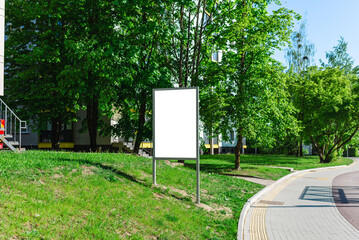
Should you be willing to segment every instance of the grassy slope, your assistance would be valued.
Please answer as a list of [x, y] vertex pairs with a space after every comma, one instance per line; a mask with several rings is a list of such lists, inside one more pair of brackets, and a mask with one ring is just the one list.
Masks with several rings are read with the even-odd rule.
[[262, 186], [231, 177], [208, 173], [201, 173], [202, 202], [214, 211], [206, 211], [194, 204], [196, 180], [194, 171], [189, 168], [171, 166], [163, 162], [159, 162], [157, 172], [158, 187], [152, 188], [151, 183], [152, 162], [148, 159], [120, 154], [59, 153], [31, 151], [19, 154], [0, 153], [0, 238], [27, 239], [112, 239], [127, 238], [140, 239], [144, 238], [179, 239], [235, 239], [238, 219], [242, 207], [248, 198], [261, 189]]

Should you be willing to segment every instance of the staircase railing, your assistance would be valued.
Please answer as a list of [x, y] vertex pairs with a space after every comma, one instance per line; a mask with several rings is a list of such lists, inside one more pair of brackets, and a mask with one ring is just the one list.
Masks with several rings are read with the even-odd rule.
[[14, 142], [18, 142], [19, 144], [19, 148], [21, 151], [21, 146], [22, 138], [21, 140], [22, 133], [26, 128], [26, 121], [22, 121], [5, 103], [1, 98], [0, 100], [0, 119], [5, 119], [4, 137], [7, 138], [12, 138], [13, 143]]

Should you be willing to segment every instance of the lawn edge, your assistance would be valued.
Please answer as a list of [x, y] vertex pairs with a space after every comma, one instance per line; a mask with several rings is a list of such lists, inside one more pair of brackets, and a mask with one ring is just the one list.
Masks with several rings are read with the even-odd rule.
[[243, 207], [240, 216], [238, 224], [237, 239], [238, 240], [243, 240], [244, 238], [244, 225], [246, 217], [251, 206], [260, 198], [269, 191], [276, 186], [280, 184], [287, 179], [302, 173], [320, 169], [328, 169], [346, 167], [350, 167], [358, 162], [358, 158], [354, 158], [350, 157], [348, 158], [353, 160], [353, 162], [349, 165], [343, 165], [326, 167], [316, 168], [301, 170], [294, 172], [291, 173], [279, 179], [270, 185], [264, 188], [258, 192], [249, 199], [247, 201]]

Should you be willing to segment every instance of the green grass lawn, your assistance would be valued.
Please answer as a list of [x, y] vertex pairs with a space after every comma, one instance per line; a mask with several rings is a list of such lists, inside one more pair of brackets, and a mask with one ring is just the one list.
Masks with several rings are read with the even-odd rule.
[[0, 153], [0, 239], [120, 239], [124, 238], [141, 239], [159, 238], [164, 239], [232, 239], [236, 237], [238, 219], [242, 207], [247, 199], [264, 187], [243, 180], [211, 173], [201, 173], [202, 208], [194, 203], [196, 187], [195, 170], [181, 166], [174, 166], [163, 161], [158, 163], [157, 176], [158, 187], [152, 187], [152, 160], [123, 154], [107, 154], [28, 151], [20, 154]]
[[[233, 170], [234, 166], [234, 154], [224, 154], [222, 155], [205, 155], [201, 156], [201, 170], [206, 172], [226, 173], [240, 175], [246, 175], [270, 179], [276, 180], [288, 174], [288, 170], [284, 169], [274, 168], [272, 167], [285, 167], [292, 168], [295, 170], [302, 170], [307, 169], [350, 164], [352, 160], [345, 158], [339, 158], [332, 162], [327, 164], [320, 164], [318, 156], [308, 156], [300, 157], [280, 155], [241, 155], [241, 165], [242, 170], [238, 171]], [[194, 163], [186, 163], [187, 166], [191, 168], [195, 168]]]
[[[187, 161], [184, 167], [167, 161], [158, 161], [157, 176], [158, 187], [152, 187], [152, 160], [124, 154], [97, 153], [78, 153], [29, 151], [19, 154], [0, 152], [0, 239], [120, 239], [124, 238], [139, 239], [235, 239], [240, 212], [247, 199], [264, 187], [263, 186], [236, 178], [219, 174], [223, 172], [230, 172], [234, 164], [234, 155], [201, 156], [201, 195], [202, 205], [198, 206], [195, 203], [196, 181], [194, 168], [195, 162]], [[242, 163], [243, 171], [251, 175], [260, 174], [267, 171], [266, 177], [279, 169], [268, 168], [264, 165], [279, 166], [294, 166], [298, 169], [309, 168], [320, 166], [314, 158], [305, 158], [300, 160], [281, 156], [243, 156]], [[307, 165], [302, 167], [301, 160]], [[289, 174], [285, 170], [281, 174]], [[340, 165], [346, 161], [336, 163]]]

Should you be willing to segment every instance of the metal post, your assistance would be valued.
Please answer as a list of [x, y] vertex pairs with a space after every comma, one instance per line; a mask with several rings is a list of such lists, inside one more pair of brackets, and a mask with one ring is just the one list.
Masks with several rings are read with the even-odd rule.
[[197, 182], [197, 198], [196, 203], [199, 204], [200, 202], [200, 167], [199, 156], [198, 156], [196, 164], [196, 168]]
[[157, 186], [155, 185], [157, 185], [156, 180], [156, 160], [154, 156], [153, 157], [153, 185]]
[[[199, 140], [199, 90], [197, 87], [196, 92], [197, 92], [196, 95], [197, 120], [196, 126], [197, 136], [197, 155], [196, 164], [196, 168], [197, 182], [196, 180], [197, 188], [197, 199], [196, 201], [198, 205], [200, 202], [200, 157]], [[213, 139], [212, 141], [212, 146], [213, 144]]]
[[19, 134], [19, 149], [21, 152], [21, 141], [22, 127], [22, 123], [20, 120], [20, 127], [19, 131], [20, 129]]
[[8, 122], [7, 115], [7, 107], [5, 107], [5, 119], [4, 117], [5, 121], [5, 130], [4, 134], [6, 137], [7, 133], [7, 120]]

